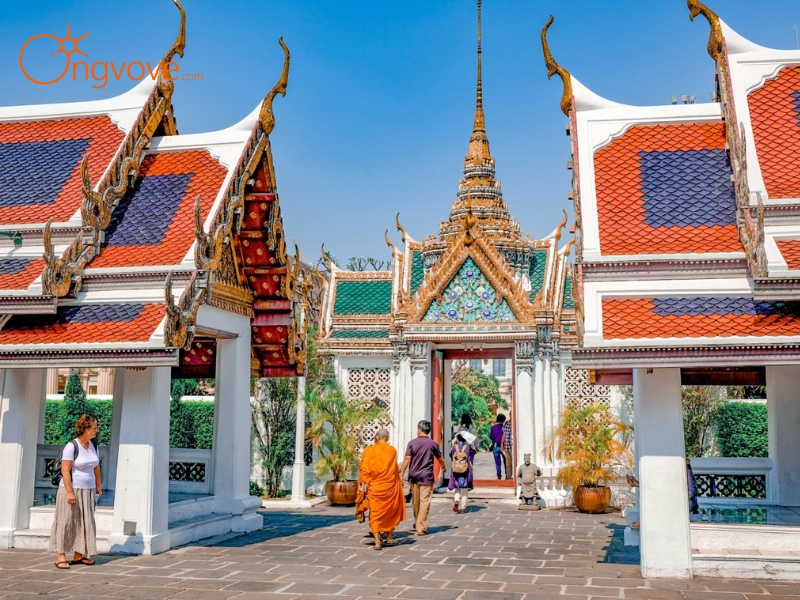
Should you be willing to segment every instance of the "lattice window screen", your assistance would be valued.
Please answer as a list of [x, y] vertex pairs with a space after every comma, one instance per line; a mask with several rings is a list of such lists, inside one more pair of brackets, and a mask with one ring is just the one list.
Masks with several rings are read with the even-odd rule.
[[589, 382], [589, 374], [587, 369], [579, 369], [567, 368], [565, 375], [565, 399], [566, 403], [581, 408], [593, 403], [600, 403], [608, 408], [610, 403], [610, 389], [608, 385], [594, 385]]
[[[348, 385], [347, 389], [348, 395], [351, 399], [365, 399], [373, 402], [378, 406], [388, 411], [390, 407], [391, 388], [389, 368], [354, 368], [348, 370]], [[378, 419], [372, 422], [362, 430], [362, 442], [364, 446], [373, 443], [375, 434], [380, 428], [390, 429], [390, 421]]]

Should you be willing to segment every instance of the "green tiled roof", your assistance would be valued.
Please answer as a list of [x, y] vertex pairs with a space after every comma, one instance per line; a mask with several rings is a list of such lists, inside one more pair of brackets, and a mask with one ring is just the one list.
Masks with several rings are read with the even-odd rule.
[[335, 339], [369, 338], [372, 339], [389, 338], [389, 330], [336, 330], [331, 333], [330, 338]]
[[410, 283], [410, 298], [414, 296], [418, 288], [422, 284], [424, 277], [424, 267], [422, 253], [416, 251], [412, 253]]
[[362, 281], [341, 281], [337, 282], [334, 314], [341, 315], [366, 314], [390, 314], [391, 307], [392, 282], [387, 280], [366, 280]]
[[574, 309], [575, 305], [574, 301], [572, 297], [572, 281], [570, 277], [565, 278], [564, 291], [564, 295], [562, 308], [567, 309]]
[[532, 303], [539, 292], [543, 284], [546, 266], [547, 252], [546, 250], [535, 250], [530, 265], [529, 276], [531, 283], [530, 300]]

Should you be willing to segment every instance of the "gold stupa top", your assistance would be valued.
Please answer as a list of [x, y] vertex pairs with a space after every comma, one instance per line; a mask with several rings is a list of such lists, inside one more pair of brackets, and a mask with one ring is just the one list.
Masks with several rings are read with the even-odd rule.
[[452, 205], [448, 221], [441, 222], [439, 235], [440, 243], [449, 241], [463, 224], [468, 211], [468, 198], [471, 205], [471, 211], [487, 235], [498, 240], [517, 241], [522, 239], [519, 223], [510, 216], [506, 202], [503, 200], [501, 186], [495, 177], [495, 162], [491, 155], [486, 130], [482, 98], [481, 2], [477, 0], [477, 71], [476, 104], [473, 127], [468, 150], [464, 163], [464, 175], [460, 182], [456, 200]]

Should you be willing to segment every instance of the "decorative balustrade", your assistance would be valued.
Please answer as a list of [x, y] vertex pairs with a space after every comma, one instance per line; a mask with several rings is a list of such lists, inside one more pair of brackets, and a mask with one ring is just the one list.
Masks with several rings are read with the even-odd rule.
[[769, 480], [773, 466], [772, 460], [768, 458], [693, 458], [691, 462], [698, 488], [699, 497], [717, 500], [724, 499], [735, 499], [739, 501], [755, 501], [760, 503], [771, 502]]

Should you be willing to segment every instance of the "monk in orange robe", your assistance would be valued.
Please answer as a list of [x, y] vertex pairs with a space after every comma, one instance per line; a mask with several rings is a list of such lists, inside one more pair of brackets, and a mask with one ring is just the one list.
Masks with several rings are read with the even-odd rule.
[[386, 545], [394, 545], [393, 532], [396, 526], [407, 517], [402, 482], [400, 478], [396, 450], [388, 444], [389, 432], [385, 429], [379, 429], [375, 436], [375, 443], [364, 450], [361, 462], [359, 478], [359, 488], [366, 487], [366, 498], [369, 504], [369, 524], [375, 540], [375, 549], [379, 551], [382, 547], [380, 533], [386, 533]]

